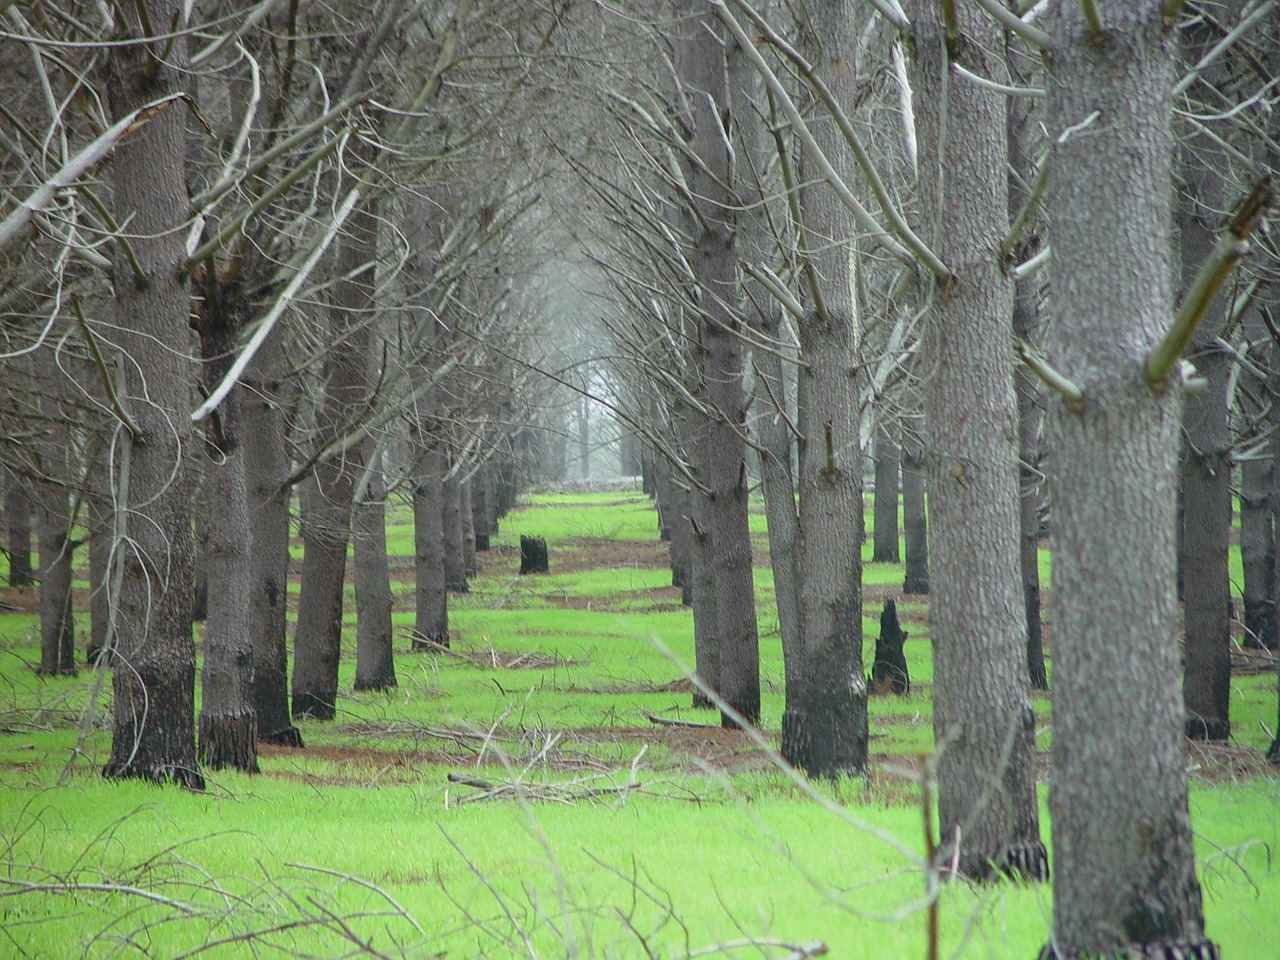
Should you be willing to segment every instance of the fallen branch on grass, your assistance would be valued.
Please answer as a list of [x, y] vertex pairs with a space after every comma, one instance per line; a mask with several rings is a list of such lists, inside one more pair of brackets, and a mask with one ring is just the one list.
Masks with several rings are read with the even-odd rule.
[[723, 725], [717, 724], [689, 721], [678, 719], [661, 717], [646, 713], [645, 716], [650, 722], [656, 725], [686, 728], [709, 729], [721, 729]]

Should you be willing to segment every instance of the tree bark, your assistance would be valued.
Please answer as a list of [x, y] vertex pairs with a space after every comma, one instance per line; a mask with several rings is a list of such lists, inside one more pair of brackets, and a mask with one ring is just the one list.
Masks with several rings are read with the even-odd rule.
[[460, 491], [464, 572], [466, 578], [473, 577], [477, 571], [477, 536], [474, 521], [474, 507], [472, 493], [472, 479], [466, 479], [461, 482]]
[[[140, 778], [201, 789], [204, 783], [196, 765], [194, 718], [195, 661], [190, 612], [193, 566], [191, 484], [184, 456], [191, 447], [190, 403], [192, 376], [188, 347], [189, 300], [182, 229], [189, 215], [184, 173], [186, 110], [171, 102], [117, 144], [110, 168], [114, 222], [128, 225], [133, 264], [118, 244], [113, 266], [118, 346], [127, 357], [122, 401], [136, 426], [121, 439], [119, 507], [129, 512], [122, 587], [118, 605], [115, 655], [112, 747], [103, 773], [109, 778]], [[113, 115], [119, 118], [163, 96], [181, 92], [186, 62], [185, 44], [159, 40], [118, 44], [111, 49], [109, 91]], [[150, 23], [163, 32], [184, 23], [177, 0], [153, 0], [146, 4]], [[138, 14], [141, 4], [118, 8], [116, 39], [134, 41], [147, 37]]]
[[[684, 210], [692, 246], [690, 257], [696, 285], [700, 343], [699, 360], [706, 402], [713, 412], [700, 427], [703, 438], [697, 461], [698, 475], [709, 495], [699, 497], [693, 512], [701, 528], [694, 536], [703, 538], [714, 570], [715, 644], [718, 650], [715, 688], [729, 710], [722, 713], [725, 726], [736, 726], [733, 713], [754, 724], [760, 715], [760, 679], [751, 546], [747, 515], [748, 484], [743, 434], [746, 418], [740, 321], [734, 310], [739, 298], [735, 247], [735, 199], [730, 192], [729, 151], [721, 130], [732, 127], [726, 119], [729, 109], [726, 85], [726, 41], [723, 28], [702, 3], [689, 1], [683, 35], [675, 40], [677, 72], [685, 92], [691, 136], [690, 148], [700, 162], [687, 164], [686, 178], [690, 193]], [[700, 602], [695, 584], [695, 608]]]
[[[1232, 364], [1229, 355], [1216, 343], [1225, 322], [1225, 295], [1219, 294], [1210, 302], [1193, 339], [1188, 357], [1209, 384], [1202, 395], [1186, 397], [1184, 412], [1184, 454], [1182, 459], [1183, 523], [1182, 555], [1185, 647], [1183, 687], [1187, 713], [1187, 735], [1193, 739], [1226, 740], [1230, 733], [1230, 586], [1228, 562], [1232, 504], [1228, 391]], [[1189, 289], [1215, 245], [1225, 203], [1223, 180], [1229, 166], [1228, 156], [1208, 137], [1188, 130], [1182, 144], [1182, 192], [1178, 210], [1183, 290]], [[1183, 66], [1195, 64], [1220, 38], [1205, 24], [1188, 27], [1189, 42]], [[1211, 65], [1205, 79], [1211, 84], [1222, 79], [1222, 69]]]
[[278, 330], [269, 335], [250, 364], [244, 376], [240, 407], [244, 425], [242, 442], [252, 541], [248, 562], [251, 587], [249, 609], [254, 668], [253, 679], [253, 701], [258, 724], [259, 741], [300, 748], [304, 743], [290, 716], [288, 689], [287, 619], [289, 570], [290, 500], [286, 409], [291, 399], [281, 370], [283, 359]]
[[[866, 676], [862, 658], [861, 551], [863, 536], [862, 448], [859, 429], [860, 409], [856, 373], [860, 328], [847, 238], [854, 233], [848, 212], [825, 183], [808, 181], [802, 159], [799, 193], [799, 249], [809, 281], [810, 306], [797, 328], [801, 360], [797, 386], [798, 516], [795, 541], [800, 663], [799, 698], [787, 702], [782, 725], [781, 752], [788, 761], [813, 777], [862, 772], [866, 763], [868, 735]], [[822, 64], [828, 85], [842, 102], [852, 102], [858, 74], [854, 57], [858, 27], [852, 6], [839, 2], [814, 4], [799, 24], [800, 47], [808, 60]], [[815, 138], [847, 180], [853, 172], [846, 145], [829, 117], [813, 124]]]
[[28, 482], [17, 474], [9, 473], [5, 489], [5, 515], [8, 532], [8, 549], [9, 565], [8, 582], [11, 587], [30, 586], [34, 581], [34, 572], [31, 560], [32, 546], [31, 516], [32, 512], [31, 500], [26, 488]]
[[902, 489], [904, 532], [904, 550], [905, 570], [903, 592], [907, 594], [929, 594], [928, 532], [923, 447], [914, 441], [903, 445], [902, 472]]
[[1008, 344], [1013, 289], [995, 254], [1009, 226], [1007, 195], [1007, 121], [1003, 96], [972, 83], [945, 82], [951, 63], [959, 63], [981, 76], [999, 76], [1002, 34], [992, 19], [971, 3], [955, 9], [959, 32], [949, 38], [937, 3], [914, 3], [912, 76], [919, 148], [921, 234], [952, 273], [934, 289], [921, 346], [930, 504], [931, 620], [934, 672], [934, 730], [938, 748], [938, 815], [945, 856], [965, 875], [983, 879], [997, 872], [1016, 873], [1027, 879], [1048, 879], [1047, 855], [1040, 839], [1035, 785], [1034, 715], [1030, 707], [1026, 666], [1026, 624], [1020, 573], [1017, 455], [1017, 409]]
[[41, 659], [38, 672], [43, 675], [72, 675], [76, 674], [75, 655], [75, 629], [72, 590], [72, 563], [73, 551], [70, 509], [66, 489], [58, 485], [48, 484], [49, 489], [42, 490], [39, 496], [38, 523], [40, 601]]
[[414, 649], [429, 649], [431, 644], [449, 647], [448, 602], [444, 555], [444, 510], [442, 478], [446, 465], [443, 450], [438, 444], [433, 444], [423, 453], [413, 494], [415, 562], [415, 632]]
[[444, 554], [447, 590], [462, 593], [470, 591], [466, 576], [462, 491], [459, 476], [451, 466], [442, 480], [444, 537]]
[[899, 516], [899, 474], [900, 452], [887, 429], [881, 428], [876, 434], [874, 475], [875, 493], [873, 504], [873, 562], [899, 563], [900, 557], [898, 520]]
[[114, 535], [114, 518], [109, 501], [102, 494], [95, 491], [89, 494], [87, 500], [89, 528], [90, 626], [90, 634], [86, 659], [94, 665], [107, 643], [111, 614], [111, 563]]
[[392, 619], [392, 596], [388, 564], [386, 534], [386, 485], [376, 441], [370, 436], [364, 442], [363, 458], [368, 463], [377, 463], [370, 473], [363, 496], [353, 504], [354, 580], [357, 621], [355, 690], [386, 690], [397, 686], [393, 652]]
[[1058, 4], [1049, 25], [1056, 46], [1049, 68], [1049, 134], [1055, 150], [1048, 208], [1057, 316], [1047, 358], [1084, 393], [1080, 413], [1056, 399], [1047, 407], [1053, 496], [1054, 694], [1050, 805], [1055, 853], [1053, 934], [1041, 956], [1061, 960], [1116, 955], [1155, 958], [1218, 956], [1206, 937], [1188, 815], [1184, 723], [1175, 635], [1175, 491], [1181, 392], [1177, 384], [1148, 385], [1145, 362], [1173, 316], [1170, 238], [1172, 183], [1171, 88], [1175, 79], [1174, 43], [1157, 0], [1099, 0], [1106, 38], [1095, 41], [1078, 4]]
[[[228, 767], [257, 773], [257, 718], [253, 694], [253, 652], [252, 583], [250, 568], [251, 534], [240, 405], [243, 388], [237, 385], [204, 423], [203, 522], [197, 524], [206, 579], [206, 621], [204, 633], [198, 744], [200, 760], [214, 770]], [[230, 368], [250, 305], [245, 290], [236, 282], [205, 275], [199, 325], [205, 388], [211, 393]]]
[[[1020, 565], [1026, 620], [1026, 656], [1028, 676], [1033, 689], [1048, 690], [1048, 679], [1044, 656], [1039, 561], [1039, 547], [1044, 490], [1041, 473], [1041, 432], [1043, 417], [1038, 384], [1024, 364], [1015, 366], [1015, 384], [1018, 408], [1018, 442], [1020, 514]], [[1009, 209], [1015, 214], [1031, 202], [1031, 189], [1036, 179], [1040, 137], [1035, 133], [1041, 122], [1034, 99], [1014, 96], [1008, 103], [1009, 155]], [[1029, 345], [1036, 346], [1040, 338], [1041, 275], [1036, 273], [1015, 281], [1012, 320], [1013, 335]], [[1024, 226], [1021, 239], [1013, 247], [1011, 261], [1022, 265], [1042, 250], [1043, 217], [1034, 214]], [[1030, 64], [1022, 43], [1007, 38], [1007, 58], [1016, 83], [1033, 87], [1040, 79], [1038, 70]]]
[[[313, 471], [315, 485], [306, 521], [300, 602], [294, 644], [295, 661], [292, 682], [292, 712], [294, 717], [309, 716], [318, 720], [333, 720], [336, 710], [347, 544], [350, 535], [354, 485], [364, 469], [360, 447], [356, 444], [344, 452], [319, 460]], [[344, 234], [338, 238], [333, 273], [337, 277], [330, 312], [333, 340], [325, 364], [327, 382], [322, 408], [317, 412], [318, 443], [326, 444], [353, 428], [364, 407], [369, 391], [366, 369], [371, 339], [370, 320], [365, 314], [373, 303], [377, 243], [378, 213], [376, 200], [363, 200], [349, 217]], [[354, 151], [358, 155], [371, 149], [362, 144]]]
[[484, 464], [476, 471], [471, 480], [472, 529], [474, 536], [474, 548], [476, 552], [486, 552], [490, 550], [490, 538], [493, 533], [490, 516], [489, 501], [489, 472], [488, 465]]

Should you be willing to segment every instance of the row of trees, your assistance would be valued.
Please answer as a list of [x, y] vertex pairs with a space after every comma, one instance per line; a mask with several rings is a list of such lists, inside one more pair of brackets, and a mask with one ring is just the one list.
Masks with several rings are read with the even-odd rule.
[[[1226, 565], [1233, 457], [1242, 462], [1247, 626], [1258, 643], [1274, 643], [1274, 506], [1271, 483], [1275, 252], [1258, 232], [1274, 157], [1274, 12], [1270, 3], [1074, 3], [655, 0], [628, 11], [563, 3], [333, 4], [140, 2], [125, 10], [66, 0], [5, 11], [5, 218], [0, 222], [9, 515], [19, 522], [38, 506], [44, 670], [72, 668], [71, 559], [77, 522], [88, 528], [95, 642], [114, 669], [114, 738], [106, 773], [200, 785], [199, 763], [255, 770], [258, 740], [301, 744], [293, 718], [335, 716], [348, 542], [354, 544], [358, 689], [394, 685], [384, 506], [390, 491], [413, 499], [417, 644], [448, 643], [448, 589], [465, 589], [468, 544], [480, 547], [516, 479], [565, 440], [563, 412], [587, 395], [605, 401], [643, 440], [677, 575], [692, 605], [701, 701], [734, 725], [759, 720], [761, 692], [747, 497], [755, 473], [763, 484], [785, 667], [782, 755], [816, 777], [862, 772], [867, 762], [867, 689], [862, 654], [863, 458], [875, 438], [878, 506], [893, 504], [901, 449], [909, 590], [930, 590], [942, 853], [968, 876], [1049, 876], [1036, 805], [1030, 685], [1045, 686], [1037, 562], [1048, 480], [1053, 569], [1055, 933], [1046, 955], [1214, 956], [1204, 932], [1190, 843], [1182, 737], [1229, 735], [1230, 591]], [[297, 493], [305, 551], [290, 679], [285, 634], [290, 497]], [[197, 740], [191, 598], [198, 579], [208, 586]], [[1176, 531], [1186, 618], [1185, 688], [1175, 640]], [[1232, 272], [1250, 242], [1261, 252]]]

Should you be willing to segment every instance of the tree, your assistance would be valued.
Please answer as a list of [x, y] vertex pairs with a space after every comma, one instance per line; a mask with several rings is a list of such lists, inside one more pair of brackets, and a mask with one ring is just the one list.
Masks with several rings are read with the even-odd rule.
[[1034, 719], [1029, 702], [1026, 666], [1026, 623], [1021, 584], [1018, 540], [1017, 411], [1008, 341], [1013, 287], [995, 255], [1009, 227], [1007, 200], [1007, 123], [1003, 95], [954, 75], [952, 67], [985, 77], [998, 75], [1002, 38], [996, 24], [974, 4], [953, 7], [921, 2], [912, 5], [912, 76], [919, 148], [920, 231], [950, 275], [935, 277], [919, 358], [925, 409], [925, 463], [928, 476], [931, 622], [934, 663], [934, 728], [938, 749], [940, 834], [962, 873], [979, 878], [1001, 870], [1037, 880], [1048, 877], [1047, 857], [1039, 836], [1034, 767]]
[[111, 170], [112, 208], [115, 223], [129, 225], [114, 250], [116, 344], [125, 360], [120, 451], [118, 509], [126, 511], [126, 539], [121, 543], [123, 574], [116, 616], [116, 644], [113, 654], [113, 727], [111, 753], [103, 772], [108, 777], [170, 781], [198, 789], [204, 785], [196, 766], [194, 727], [195, 658], [190, 613], [193, 561], [191, 487], [185, 458], [192, 436], [188, 412], [192, 375], [188, 346], [189, 293], [185, 271], [186, 253], [179, 228], [187, 219], [187, 191], [184, 173], [187, 112], [177, 96], [182, 90], [185, 48], [161, 35], [183, 20], [177, 0], [149, 0], [117, 10], [116, 44], [110, 52], [108, 89], [113, 113], [119, 119], [151, 104], [154, 112], [117, 145]]
[[1170, 250], [1173, 145], [1170, 96], [1176, 59], [1166, 5], [1155, 0], [1101, 0], [1092, 6], [1059, 4], [1049, 24], [1053, 55], [1048, 65], [1049, 134], [1054, 146], [1049, 211], [1057, 318], [1049, 345], [1050, 378], [1063, 396], [1047, 410], [1051, 457], [1055, 677], [1050, 805], [1055, 851], [1053, 934], [1042, 955], [1066, 960], [1103, 955], [1211, 958], [1218, 952], [1206, 938], [1188, 816], [1183, 714], [1175, 642], [1174, 552], [1175, 482], [1182, 386], [1174, 374], [1167, 332], [1173, 304]]
[[[698, 319], [698, 341], [695, 347], [706, 404], [713, 415], [700, 415], [693, 427], [694, 470], [707, 494], [695, 494], [695, 538], [708, 544], [703, 567], [710, 565], [714, 582], [710, 599], [695, 587], [694, 606], [713, 598], [715, 614], [714, 641], [718, 656], [714, 676], [706, 678], [732, 710], [751, 723], [760, 715], [760, 680], [750, 537], [747, 522], [747, 477], [743, 431], [746, 419], [734, 230], [735, 201], [730, 192], [729, 146], [724, 133], [729, 127], [724, 31], [700, 1], [684, 5], [686, 17], [681, 35], [672, 38], [688, 140], [688, 158], [683, 165], [687, 194], [683, 212], [695, 288], [688, 297]], [[736, 723], [725, 713], [724, 724]]]

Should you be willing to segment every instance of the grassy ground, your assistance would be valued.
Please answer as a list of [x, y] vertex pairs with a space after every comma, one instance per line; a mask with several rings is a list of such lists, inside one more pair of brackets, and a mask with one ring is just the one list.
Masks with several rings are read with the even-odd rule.
[[[268, 749], [260, 776], [214, 773], [204, 795], [98, 779], [108, 748], [109, 687], [91, 712], [81, 754], [71, 753], [95, 677], [38, 679], [34, 614], [0, 613], [0, 956], [246, 957], [255, 943], [262, 955], [687, 956], [720, 944], [729, 955], [786, 956], [789, 948], [759, 944], [827, 942], [836, 957], [924, 958], [926, 940], [917, 754], [931, 744], [928, 627], [921, 597], [902, 602], [914, 690], [907, 698], [879, 697], [871, 703], [873, 760], [868, 777], [813, 789], [777, 770], [766, 747], [741, 732], [653, 724], [649, 717], [700, 721], [678, 662], [692, 661], [692, 620], [671, 586], [649, 503], [635, 494], [537, 496], [506, 520], [468, 595], [450, 597], [454, 653], [413, 654], [402, 637], [397, 653], [398, 689], [388, 694], [353, 694], [351, 650], [341, 664], [343, 696], [335, 724], [303, 723], [307, 750]], [[1232, 745], [1192, 751], [1192, 804], [1210, 932], [1231, 958], [1273, 956], [1280, 874], [1271, 854], [1280, 842], [1280, 787], [1258, 758], [1274, 718], [1274, 674], [1234, 679]], [[1049, 889], [1004, 883], [979, 888], [945, 884], [939, 898], [942, 957], [1030, 957], [1044, 940], [1051, 908]], [[758, 565], [766, 744], [778, 730], [782, 662], [767, 566]], [[412, 623], [412, 537], [408, 510], [396, 509], [389, 532], [400, 627]], [[867, 657], [881, 598], [901, 586], [900, 566], [867, 565]], [[552, 575], [519, 578], [516, 541], [521, 533], [545, 536], [551, 545]], [[1048, 700], [1040, 697], [1040, 748], [1049, 745]], [[752, 516], [760, 562], [764, 559], [763, 517]], [[34, 597], [7, 590], [2, 599], [28, 609]]]

